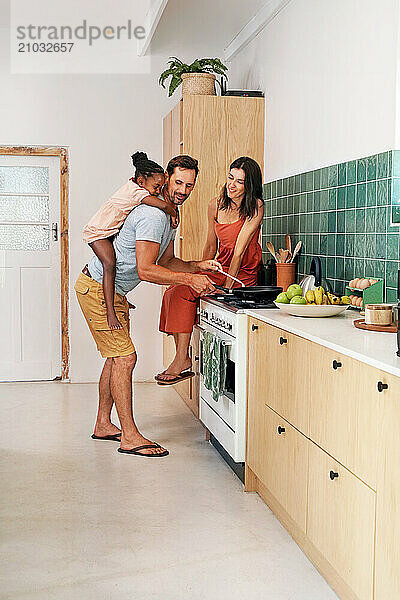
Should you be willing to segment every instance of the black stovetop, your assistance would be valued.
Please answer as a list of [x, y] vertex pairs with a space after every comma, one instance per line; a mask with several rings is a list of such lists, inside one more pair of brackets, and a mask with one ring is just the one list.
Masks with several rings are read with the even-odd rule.
[[275, 309], [277, 308], [273, 301], [269, 300], [256, 299], [240, 299], [232, 295], [224, 294], [215, 294], [208, 297], [208, 299], [215, 300], [224, 305], [237, 309]]

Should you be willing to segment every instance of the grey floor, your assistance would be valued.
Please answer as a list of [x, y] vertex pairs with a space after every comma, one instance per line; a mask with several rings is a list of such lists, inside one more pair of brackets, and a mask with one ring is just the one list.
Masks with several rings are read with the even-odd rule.
[[1, 418], [1, 569], [0, 599], [5, 600], [182, 600], [214, 598], [234, 600], [245, 598], [252, 600], [333, 600], [337, 597], [257, 495], [244, 493], [241, 482], [235, 477], [212, 446], [205, 442], [203, 429], [172, 389], [149, 384], [136, 384], [136, 416], [142, 431], [168, 448], [172, 454], [167, 459], [148, 459], [119, 455], [116, 442], [96, 442], [89, 439], [96, 403], [96, 385], [40, 384], [0, 384]]

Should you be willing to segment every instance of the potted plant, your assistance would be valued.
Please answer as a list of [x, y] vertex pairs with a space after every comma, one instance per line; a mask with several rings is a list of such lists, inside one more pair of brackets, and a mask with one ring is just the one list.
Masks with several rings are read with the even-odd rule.
[[159, 84], [165, 88], [165, 82], [170, 76], [169, 92], [170, 97], [182, 82], [182, 91], [183, 95], [215, 95], [215, 86], [216, 74], [226, 78], [227, 67], [217, 58], [211, 58], [197, 59], [190, 64], [186, 64], [176, 57], [170, 57], [168, 63], [169, 67], [162, 73], [159, 79]]

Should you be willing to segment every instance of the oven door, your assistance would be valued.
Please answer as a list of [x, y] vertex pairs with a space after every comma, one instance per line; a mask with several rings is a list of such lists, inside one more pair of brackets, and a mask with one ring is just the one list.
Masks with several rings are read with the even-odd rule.
[[204, 386], [203, 363], [202, 359], [204, 334], [205, 328], [201, 325], [197, 327], [200, 329], [200, 403], [205, 402], [215, 415], [215, 417], [223, 420], [234, 433], [236, 429], [235, 387], [236, 365], [236, 343], [235, 339], [211, 326], [207, 325], [205, 329], [217, 336], [224, 342], [227, 348], [227, 360], [225, 384], [222, 394], [215, 401], [211, 391]]

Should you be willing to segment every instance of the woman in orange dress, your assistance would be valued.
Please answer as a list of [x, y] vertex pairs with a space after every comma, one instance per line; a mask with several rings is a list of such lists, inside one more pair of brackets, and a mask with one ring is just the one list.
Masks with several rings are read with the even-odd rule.
[[[219, 198], [211, 199], [208, 209], [208, 234], [203, 253], [203, 260], [216, 258], [224, 271], [237, 278], [247, 286], [257, 285], [257, 276], [262, 260], [262, 251], [259, 241], [260, 232], [264, 211], [262, 196], [262, 176], [260, 167], [257, 162], [247, 156], [236, 159], [231, 165], [227, 181], [222, 189]], [[191, 335], [196, 319], [199, 297], [189, 286], [180, 285], [169, 288], [164, 294], [160, 318], [160, 331], [174, 336], [176, 351], [175, 358], [165, 371], [156, 376], [157, 382], [162, 385], [172, 385], [194, 375], [190, 370], [191, 361], [188, 353]], [[206, 274], [216, 284], [228, 288], [240, 286], [237, 282], [219, 273]]]

